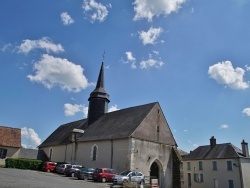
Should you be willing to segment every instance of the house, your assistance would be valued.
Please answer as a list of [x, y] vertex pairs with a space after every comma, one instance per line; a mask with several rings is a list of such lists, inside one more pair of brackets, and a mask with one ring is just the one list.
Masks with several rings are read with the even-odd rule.
[[39, 146], [39, 150], [43, 151], [48, 157], [50, 161], [62, 162], [74, 164], [80, 164], [86, 167], [106, 167], [113, 168], [120, 172], [124, 170], [139, 170], [147, 176], [153, 176], [158, 178], [160, 187], [168, 188], [179, 187], [178, 175], [173, 178], [173, 173], [178, 174], [179, 168], [179, 162], [178, 158], [177, 145], [172, 133], [163, 113], [159, 103], [157, 102], [136, 106], [108, 113], [109, 96], [105, 90], [104, 85], [104, 65], [102, 63], [96, 87], [89, 97], [89, 103], [88, 118], [64, 124], [60, 126]]
[[8, 158], [13, 158], [32, 159], [44, 159], [46, 156], [43, 155], [43, 152], [38, 152], [38, 150], [36, 149], [23, 148], [21, 145], [21, 129], [19, 128], [8, 127], [4, 126], [0, 126], [0, 166], [4, 166], [5, 164], [5, 159]]
[[8, 157], [18, 158], [20, 152], [21, 144], [21, 129], [17, 128], [8, 127], [2, 126], [0, 126], [0, 165], [5, 165], [5, 159]]
[[250, 188], [250, 180], [248, 176], [250, 172], [250, 160], [249, 155], [248, 144], [243, 140], [241, 144], [242, 146], [242, 150], [230, 143], [217, 144], [215, 139], [213, 135], [210, 140], [210, 145], [200, 146], [190, 153], [183, 158], [184, 185], [185, 188]]

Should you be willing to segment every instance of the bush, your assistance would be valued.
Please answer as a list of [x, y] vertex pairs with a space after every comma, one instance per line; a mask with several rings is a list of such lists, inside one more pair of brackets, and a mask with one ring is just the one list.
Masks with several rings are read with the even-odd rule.
[[9, 158], [8, 157], [5, 161], [5, 167], [8, 168], [26, 169], [35, 170], [41, 170], [43, 162], [44, 161], [39, 160], [25, 159]]

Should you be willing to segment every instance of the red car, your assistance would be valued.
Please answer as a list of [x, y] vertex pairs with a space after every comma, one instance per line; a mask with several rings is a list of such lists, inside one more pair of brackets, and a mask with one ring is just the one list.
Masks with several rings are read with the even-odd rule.
[[56, 162], [44, 162], [42, 167], [42, 171], [53, 172], [54, 172], [57, 164]]
[[118, 173], [113, 169], [107, 168], [98, 168], [94, 171], [93, 176], [93, 180], [96, 181], [107, 182], [107, 181], [111, 182], [113, 177]]

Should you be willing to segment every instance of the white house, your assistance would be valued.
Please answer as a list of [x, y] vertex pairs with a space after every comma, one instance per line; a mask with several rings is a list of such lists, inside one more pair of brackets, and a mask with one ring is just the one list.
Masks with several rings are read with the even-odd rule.
[[242, 150], [230, 143], [216, 144], [216, 139], [212, 136], [210, 140], [210, 145], [200, 146], [190, 153], [183, 158], [183, 166], [184, 184], [184, 188], [250, 188], [250, 180], [249, 176], [250, 172], [250, 161], [249, 154], [248, 145], [243, 139], [242, 146]]

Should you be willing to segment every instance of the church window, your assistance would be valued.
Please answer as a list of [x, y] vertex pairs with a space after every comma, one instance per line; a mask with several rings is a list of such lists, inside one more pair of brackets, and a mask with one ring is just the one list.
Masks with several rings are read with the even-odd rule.
[[92, 149], [91, 157], [93, 161], [96, 161], [97, 157], [97, 154], [98, 150], [97, 152], [98, 149], [96, 145], [94, 145], [93, 144]]

